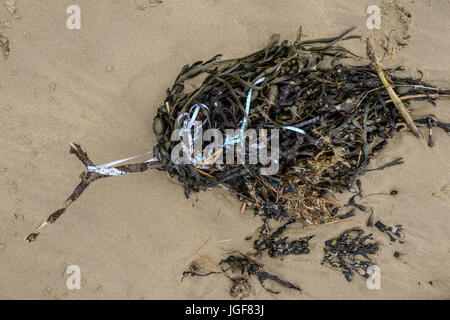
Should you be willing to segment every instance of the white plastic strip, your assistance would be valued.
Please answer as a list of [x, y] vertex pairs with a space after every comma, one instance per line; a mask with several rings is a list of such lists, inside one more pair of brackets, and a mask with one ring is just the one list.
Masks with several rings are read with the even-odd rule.
[[[89, 172], [92, 172], [110, 176], [117, 176], [121, 175], [130, 174], [127, 172], [121, 171], [115, 168], [111, 168], [111, 167], [142, 156], [147, 155], [152, 153], [152, 151], [146, 153], [111, 162], [102, 165], [96, 166], [88, 166], [87, 168]], [[144, 162], [146, 163], [154, 161], [158, 161], [158, 159], [157, 158], [153, 158], [146, 161]]]
[[283, 126], [282, 128], [293, 131], [299, 133], [303, 135], [306, 135], [306, 132], [304, 130], [291, 126]]
[[101, 165], [97, 166], [100, 167], [110, 167], [115, 166], [124, 162], [140, 157], [144, 155], [146, 155], [152, 153], [152, 151], [146, 153], [139, 155], [138, 155], [123, 159], [115, 161]]
[[129, 174], [128, 172], [121, 171], [115, 168], [104, 167], [100, 166], [88, 166], [88, 171], [91, 172], [97, 173], [110, 176], [117, 176]]

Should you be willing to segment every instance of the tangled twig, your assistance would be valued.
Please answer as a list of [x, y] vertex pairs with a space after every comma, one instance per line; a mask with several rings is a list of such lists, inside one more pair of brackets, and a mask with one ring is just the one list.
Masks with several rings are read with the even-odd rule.
[[[82, 150], [81, 146], [75, 143], [70, 143], [70, 153], [75, 154], [80, 161], [84, 164], [87, 170], [81, 173], [80, 177], [81, 181], [59, 209], [53, 213], [31, 233], [25, 239], [30, 242], [34, 241], [46, 225], [54, 223], [66, 210], [73, 202], [77, 200], [90, 184], [99, 179], [110, 177], [109, 175], [88, 171], [88, 167], [95, 167], [95, 165], [89, 158], [86, 152]], [[142, 163], [132, 164], [114, 167], [114, 169], [127, 173], [143, 172], [155, 168], [161, 168], [161, 165], [157, 162], [146, 162]]]

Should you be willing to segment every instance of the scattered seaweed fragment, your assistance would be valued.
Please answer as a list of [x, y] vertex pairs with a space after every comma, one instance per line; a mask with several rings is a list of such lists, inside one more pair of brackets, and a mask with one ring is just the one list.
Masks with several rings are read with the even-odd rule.
[[346, 214], [339, 216], [340, 219], [346, 219], [351, 217], [355, 215], [356, 211], [355, 209], [351, 209], [351, 210], [346, 213]]
[[184, 279], [184, 278], [189, 276], [193, 277], [198, 276], [202, 277], [204, 276], [208, 276], [212, 274], [219, 274], [223, 272], [208, 271], [210, 272], [202, 273], [197, 273], [197, 271], [186, 270], [188, 271], [184, 271], [182, 276], [181, 283]]
[[[271, 274], [263, 270], [264, 265], [252, 259], [247, 255], [239, 253], [238, 255], [231, 255], [219, 262], [219, 266], [221, 266], [221, 272], [211, 272], [199, 273], [200, 269], [191, 270], [191, 266], [187, 271], [183, 272], [183, 278], [188, 275], [197, 276], [206, 276], [217, 273], [222, 273], [234, 283], [230, 291], [230, 295], [233, 297], [244, 298], [250, 294], [251, 288], [248, 279], [252, 276], [256, 277], [263, 288], [270, 293], [278, 294], [281, 291], [276, 291], [265, 286], [266, 280], [270, 280], [286, 288], [293, 289], [301, 292], [302, 289], [288, 281], [281, 279], [279, 276]], [[235, 273], [240, 273], [241, 277], [232, 277], [227, 274], [228, 272]]]
[[327, 264], [336, 269], [340, 269], [343, 273], [346, 280], [351, 283], [354, 273], [356, 273], [366, 278], [370, 277], [369, 276], [367, 269], [376, 263], [368, 256], [375, 254], [379, 249], [378, 242], [369, 242], [369, 240], [373, 240], [372, 234], [364, 235], [364, 231], [360, 229], [354, 229], [342, 233], [338, 238], [325, 241], [324, 253], [324, 257], [321, 264]]
[[297, 290], [301, 292], [301, 288], [287, 281], [281, 279], [277, 276], [269, 273], [262, 270], [263, 265], [248, 257], [244, 255], [239, 256], [231, 255], [229, 257], [223, 260], [218, 264], [222, 265], [226, 265], [229, 267], [223, 271], [230, 270], [233, 272], [239, 272], [243, 275], [247, 274], [249, 276], [256, 276], [262, 287], [267, 291], [277, 294], [279, 293], [279, 291], [275, 291], [265, 286], [265, 280], [271, 280], [275, 282], [284, 287]]
[[374, 171], [380, 171], [385, 169], [391, 167], [398, 165], [405, 163], [404, 162], [402, 157], [400, 157], [379, 167], [377, 167], [372, 169], [368, 169], [364, 170], [367, 172]]
[[367, 208], [363, 205], [356, 203], [355, 199], [356, 197], [361, 195], [361, 192], [357, 192], [356, 194], [349, 198], [347, 205], [348, 206], [353, 206], [364, 212], [367, 211]]
[[435, 116], [431, 115], [430, 116], [423, 118], [421, 118], [414, 121], [418, 123], [418, 124], [427, 125], [425, 126], [429, 127], [431, 123], [432, 128], [433, 127], [437, 127], [441, 128], [448, 133], [450, 132], [450, 123], [448, 123], [442, 122], [437, 120]]
[[380, 231], [386, 234], [389, 238], [391, 242], [395, 242], [398, 241], [401, 245], [405, 242], [401, 239], [404, 238], [403, 232], [404, 230], [402, 225], [388, 226], [384, 225], [380, 220], [375, 223], [375, 227]]
[[295, 221], [293, 218], [284, 224], [271, 234], [267, 235], [265, 231], [267, 230], [267, 226], [265, 223], [260, 230], [260, 238], [254, 241], [253, 247], [259, 252], [261, 252], [267, 249], [270, 257], [274, 257], [283, 256], [294, 254], [294, 255], [307, 254], [310, 252], [309, 247], [309, 240], [313, 238], [315, 235], [298, 238], [299, 239], [288, 242], [288, 237], [282, 237], [282, 234], [285, 230], [287, 226]]
[[296, 240], [294, 240], [288, 243], [287, 241], [287, 237], [272, 242], [268, 245], [269, 249], [269, 256], [276, 257], [282, 255], [286, 255], [295, 254], [293, 255], [307, 254], [310, 252], [309, 245], [309, 240], [315, 236], [313, 235], [310, 236], [302, 237]]
[[372, 209], [371, 208], [371, 212], [367, 220], [366, 225], [368, 227], [373, 227], [374, 225], [373, 220], [373, 216], [374, 214]]
[[450, 123], [446, 123], [438, 121], [435, 116], [431, 115], [430, 116], [416, 120], [414, 121], [420, 125], [426, 125], [428, 129], [428, 144], [429, 148], [434, 146], [433, 137], [433, 127], [437, 127], [441, 128], [447, 132], [448, 133], [450, 133]]
[[388, 192], [390, 193], [382, 192], [380, 192], [367, 195], [365, 195], [365, 197], [369, 197], [381, 195], [386, 195], [395, 197], [396, 196], [400, 193], [399, 192], [398, 190], [394, 188], [395, 189], [390, 189], [392, 190]]
[[200, 258], [195, 260], [191, 262], [187, 270], [183, 272], [181, 282], [183, 282], [184, 278], [189, 277], [203, 277], [208, 276], [212, 274], [222, 274], [223, 270], [218, 269], [215, 264], [210, 262], [209, 258], [201, 257]]
[[394, 189], [392, 189], [389, 194], [392, 196], [394, 196], [398, 195], [399, 191], [398, 193], [398, 190]]

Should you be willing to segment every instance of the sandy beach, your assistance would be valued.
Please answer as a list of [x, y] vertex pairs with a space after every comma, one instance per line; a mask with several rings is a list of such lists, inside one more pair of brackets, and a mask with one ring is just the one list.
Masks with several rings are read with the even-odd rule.
[[[388, 1], [376, 0], [307, 1], [301, 0], [165, 0], [161, 2], [145, 0], [100, 1], [78, 0], [17, 0], [15, 11], [10, 1], [0, 0], [0, 293], [0, 299], [229, 299], [230, 281], [222, 275], [181, 279], [182, 273], [196, 259], [211, 269], [232, 250], [251, 251], [251, 242], [244, 240], [260, 226], [261, 220], [249, 209], [242, 214], [240, 201], [229, 191], [218, 189], [194, 194], [186, 200], [182, 185], [165, 173], [157, 170], [98, 181], [54, 224], [45, 229], [35, 242], [27, 243], [24, 238], [64, 201], [73, 190], [84, 167], [69, 151], [69, 142], [80, 143], [92, 160], [99, 164], [148, 152], [157, 143], [151, 126], [156, 111], [183, 65], [222, 53], [225, 59], [242, 56], [263, 47], [273, 33], [280, 33], [283, 39], [293, 40], [301, 24], [306, 38], [333, 36], [352, 26], [356, 27], [354, 32], [380, 41], [393, 30], [396, 43], [395, 57], [386, 58], [385, 65], [404, 66], [414, 76], [422, 74], [426, 81], [438, 87], [449, 88], [450, 44], [450, 0], [397, 1], [411, 16], [401, 18]], [[385, 235], [371, 228], [382, 247], [375, 260], [381, 271], [381, 290], [368, 290], [365, 279], [358, 276], [349, 284], [339, 271], [321, 265], [323, 242], [352, 227], [366, 227], [367, 213], [362, 212], [339, 223], [317, 226], [292, 225], [285, 234], [292, 238], [316, 234], [310, 242], [311, 254], [274, 259], [265, 256], [261, 259], [267, 269], [301, 286], [303, 293], [285, 289], [278, 295], [267, 292], [253, 278], [250, 299], [450, 299], [450, 137], [444, 130], [434, 129], [435, 146], [429, 149], [426, 138], [418, 140], [406, 130], [397, 135], [369, 165], [374, 168], [400, 157], [404, 158], [404, 165], [368, 173], [361, 178], [365, 194], [399, 191], [396, 197], [379, 196], [362, 199], [361, 203], [373, 209], [376, 217], [388, 225], [402, 224], [405, 229], [405, 244], [391, 243]], [[450, 100], [438, 100], [435, 107], [425, 102], [412, 102], [413, 118], [433, 114], [442, 121], [450, 123]], [[378, 5], [383, 11], [380, 30], [367, 30], [368, 5]], [[72, 4], [81, 8], [81, 30], [71, 30], [66, 27], [67, 9]], [[66, 268], [76, 264], [81, 270], [81, 289], [68, 290]], [[344, 45], [356, 52], [364, 53], [364, 41], [352, 40]], [[338, 200], [347, 201], [350, 193], [341, 193]], [[398, 259], [393, 256], [396, 250], [402, 253]]]

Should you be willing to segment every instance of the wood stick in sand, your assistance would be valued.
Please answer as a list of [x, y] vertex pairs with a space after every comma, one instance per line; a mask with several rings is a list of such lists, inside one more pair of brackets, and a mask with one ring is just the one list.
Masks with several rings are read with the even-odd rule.
[[[61, 207], [53, 213], [30, 234], [27, 236], [26, 240], [30, 242], [34, 241], [45, 226], [53, 223], [61, 216], [72, 203], [77, 200], [87, 187], [93, 182], [99, 179], [109, 177], [111, 176], [95, 172], [84, 171], [80, 176], [81, 181], [74, 190], [72, 194], [68, 197]], [[146, 162], [142, 163], [132, 164], [113, 167], [120, 171], [128, 173], [143, 172], [153, 168], [161, 168], [161, 164], [157, 162]], [[88, 168], [88, 166], [96, 166], [89, 158], [86, 152], [83, 151], [80, 145], [71, 142], [70, 147], [70, 153], [75, 154], [80, 161]]]
[[392, 82], [389, 77], [387, 73], [384, 71], [383, 67], [375, 55], [374, 49], [369, 39], [366, 39], [366, 52], [368, 57], [376, 71], [380, 79], [394, 104], [409, 127], [416, 137], [420, 138], [421, 134], [415, 124], [408, 112], [402, 101], [395, 92], [391, 83]]

